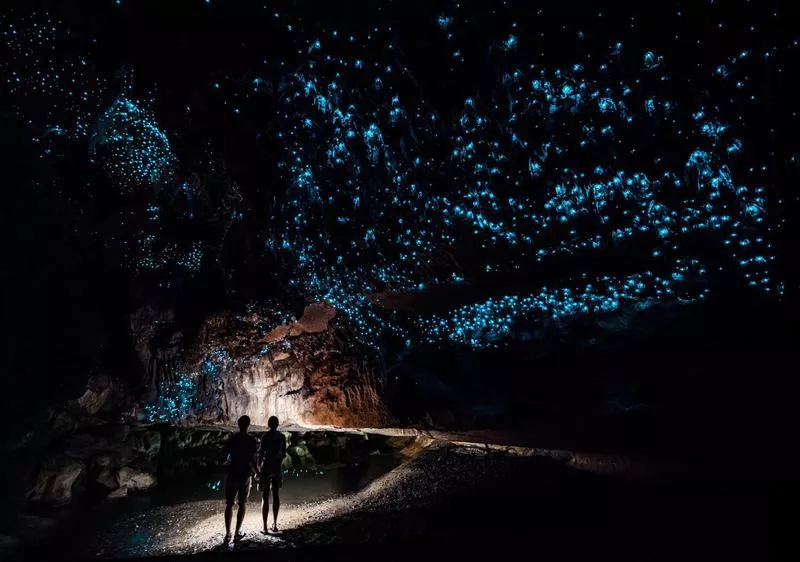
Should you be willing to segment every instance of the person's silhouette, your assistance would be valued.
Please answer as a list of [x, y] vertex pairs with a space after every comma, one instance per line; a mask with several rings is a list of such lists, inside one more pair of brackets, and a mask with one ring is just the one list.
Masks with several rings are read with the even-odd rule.
[[233, 506], [235, 501], [238, 505], [235, 533], [235, 541], [242, 538], [241, 528], [246, 509], [246, 502], [250, 491], [252, 474], [256, 474], [256, 457], [258, 449], [258, 440], [247, 433], [250, 423], [250, 419], [246, 414], [238, 419], [239, 432], [226, 441], [223, 451], [224, 456], [231, 458], [225, 488], [226, 505], [225, 514], [225, 525], [226, 529], [225, 542], [230, 541]]
[[262, 515], [264, 528], [264, 533], [268, 533], [269, 497], [270, 488], [272, 488], [273, 500], [273, 522], [272, 531], [277, 532], [277, 520], [280, 504], [279, 491], [282, 485], [282, 462], [286, 455], [286, 436], [277, 430], [280, 420], [275, 416], [271, 416], [268, 421], [269, 431], [262, 436], [259, 457], [259, 466], [261, 470], [261, 480], [263, 487]]

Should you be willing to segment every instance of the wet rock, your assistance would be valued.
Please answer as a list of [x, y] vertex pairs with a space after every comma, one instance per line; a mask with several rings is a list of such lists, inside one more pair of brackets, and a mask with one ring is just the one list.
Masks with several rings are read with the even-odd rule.
[[128, 491], [141, 491], [148, 490], [156, 486], [157, 482], [156, 477], [149, 473], [130, 467], [121, 467], [117, 473], [117, 477], [119, 482], [119, 487]]
[[70, 502], [75, 494], [82, 489], [82, 481], [86, 473], [86, 465], [79, 460], [69, 456], [61, 454], [50, 458], [45, 461], [37, 474], [36, 483], [31, 494], [31, 500], [54, 505], [64, 505]]
[[224, 443], [232, 434], [228, 431], [184, 428], [168, 428], [163, 435], [158, 460], [159, 471], [165, 478], [177, 478], [184, 474], [193, 472], [217, 465], [221, 461], [220, 457]]
[[160, 453], [162, 440], [160, 431], [149, 429], [150, 430], [133, 431], [130, 436], [130, 444], [134, 452], [139, 454], [150, 460], [154, 459]]
[[294, 467], [299, 468], [308, 468], [316, 465], [316, 461], [308, 448], [305, 440], [301, 439], [296, 444], [289, 447], [287, 451], [293, 462]]

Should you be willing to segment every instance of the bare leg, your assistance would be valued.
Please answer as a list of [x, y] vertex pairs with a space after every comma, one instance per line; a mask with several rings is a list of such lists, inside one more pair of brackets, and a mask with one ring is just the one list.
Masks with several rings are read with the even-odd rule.
[[242, 487], [238, 489], [238, 493], [236, 498], [238, 506], [236, 524], [236, 531], [234, 539], [238, 541], [244, 536], [241, 533], [241, 528], [245, 517], [247, 500], [248, 499], [251, 485], [250, 479], [248, 478]]
[[236, 525], [236, 534], [239, 535], [243, 521], [245, 516], [246, 508], [246, 502], [243, 501], [239, 503], [237, 514]]
[[270, 487], [269, 479], [266, 479], [265, 485], [266, 487], [263, 494], [262, 503], [262, 513], [263, 525], [264, 533], [268, 531], [269, 500], [269, 485]]
[[229, 539], [231, 535], [231, 526], [233, 510], [233, 505], [226, 505], [225, 515], [226, 539]]
[[[279, 490], [278, 486], [273, 485], [273, 530], [277, 530], [277, 520], [280, 504], [279, 494]], [[266, 522], [266, 516], [265, 518], [265, 524]]]

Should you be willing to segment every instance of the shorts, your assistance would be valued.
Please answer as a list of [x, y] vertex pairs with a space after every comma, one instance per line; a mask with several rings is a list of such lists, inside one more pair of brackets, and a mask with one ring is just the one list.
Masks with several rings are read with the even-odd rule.
[[241, 506], [245, 504], [249, 496], [251, 485], [251, 477], [239, 478], [229, 476], [226, 482], [225, 491], [226, 505], [231, 506], [235, 503]]

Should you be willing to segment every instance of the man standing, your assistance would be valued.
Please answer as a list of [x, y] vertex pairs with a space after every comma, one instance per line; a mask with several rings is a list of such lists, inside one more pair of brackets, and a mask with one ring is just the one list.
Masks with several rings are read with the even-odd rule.
[[261, 470], [261, 482], [264, 487], [263, 492], [262, 515], [265, 535], [268, 531], [269, 497], [270, 486], [273, 493], [273, 522], [272, 531], [277, 533], [277, 518], [280, 505], [279, 490], [282, 485], [282, 462], [286, 455], [286, 436], [277, 430], [280, 420], [275, 416], [271, 416], [268, 421], [269, 431], [262, 436], [259, 457], [259, 466]]
[[240, 540], [243, 536], [241, 529], [246, 509], [246, 502], [249, 495], [252, 475], [257, 473], [256, 468], [256, 456], [258, 448], [258, 440], [247, 433], [250, 423], [250, 419], [246, 414], [237, 420], [240, 431], [226, 441], [223, 451], [225, 457], [231, 459], [225, 489], [226, 502], [225, 517], [226, 534], [224, 539], [227, 544], [231, 538], [231, 524], [234, 501], [238, 504], [235, 534], [234, 540]]

